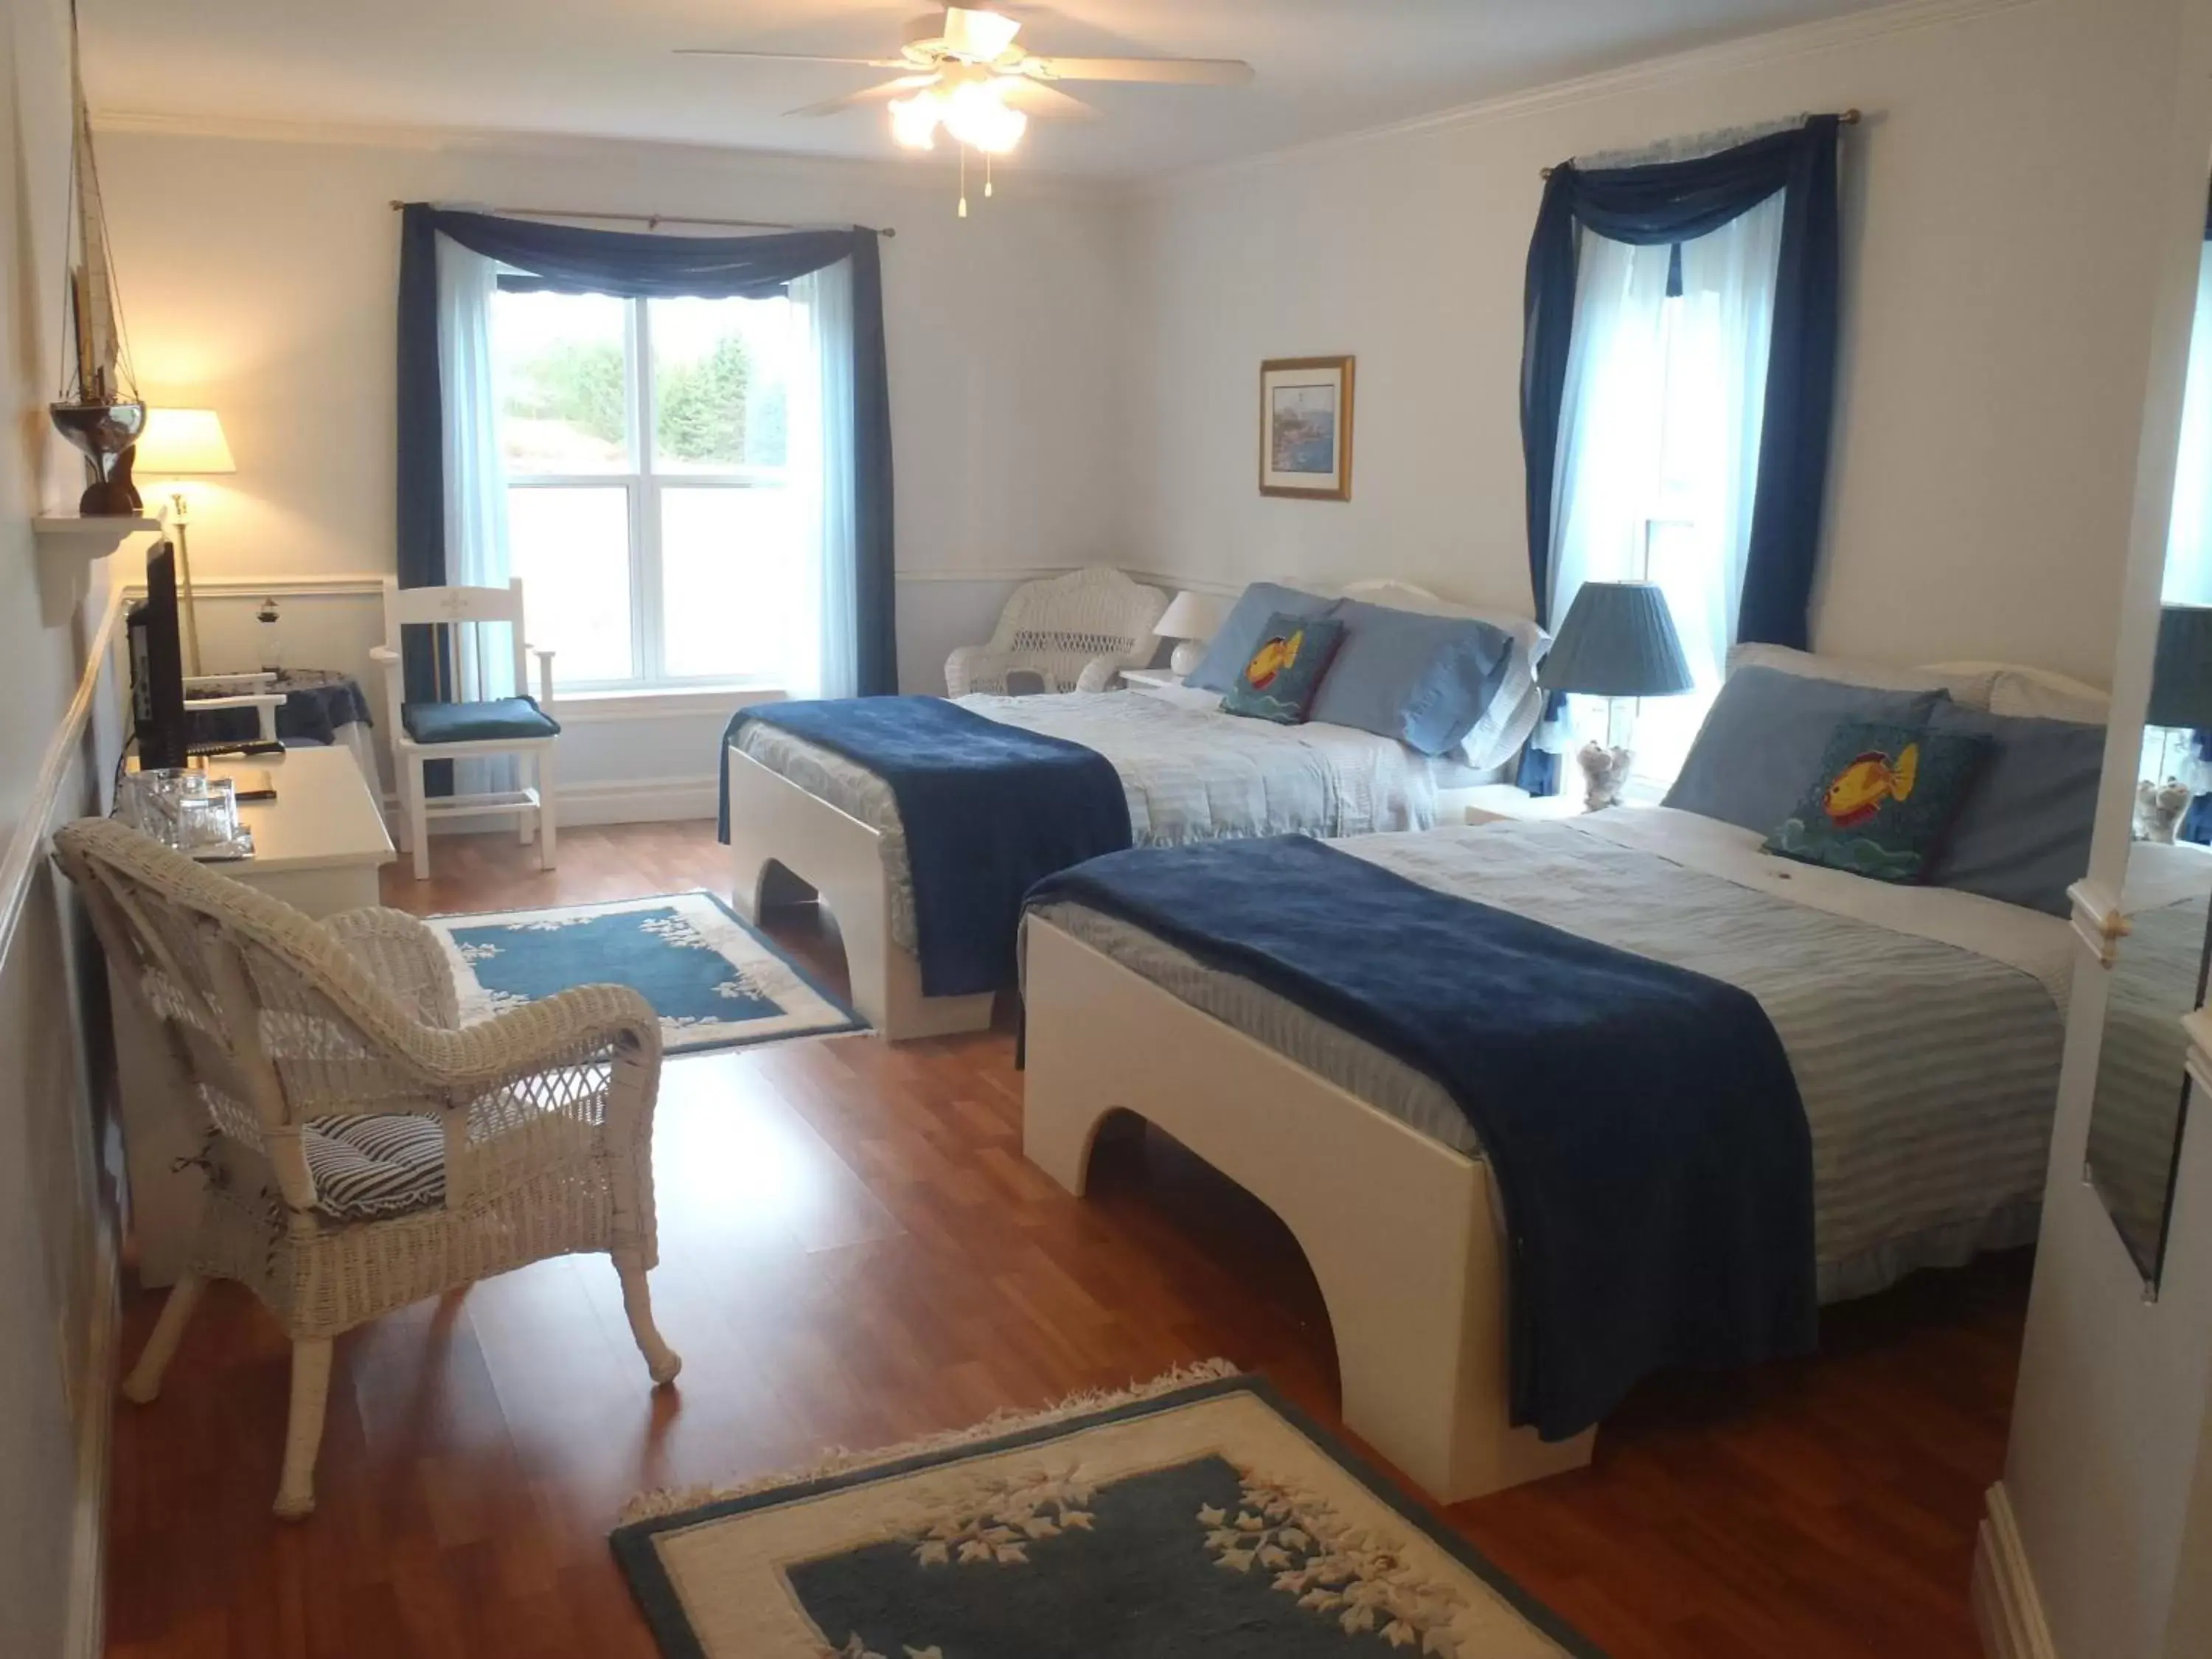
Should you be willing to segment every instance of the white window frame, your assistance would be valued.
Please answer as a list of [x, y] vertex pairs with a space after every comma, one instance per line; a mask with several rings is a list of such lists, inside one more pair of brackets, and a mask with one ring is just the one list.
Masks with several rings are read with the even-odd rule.
[[789, 466], [748, 465], [715, 471], [657, 471], [650, 300], [641, 297], [609, 296], [619, 299], [625, 312], [624, 427], [629, 471], [568, 473], [509, 473], [504, 480], [508, 489], [624, 489], [627, 501], [628, 556], [632, 672], [624, 678], [593, 679], [563, 678], [564, 690], [602, 693], [727, 686], [744, 689], [773, 688], [777, 678], [774, 671], [675, 676], [665, 672], [664, 565], [662, 495], [667, 488], [788, 489]]

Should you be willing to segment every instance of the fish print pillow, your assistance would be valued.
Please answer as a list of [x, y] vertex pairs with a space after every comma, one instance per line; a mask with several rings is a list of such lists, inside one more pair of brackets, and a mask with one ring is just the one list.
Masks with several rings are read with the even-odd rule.
[[1891, 883], [1912, 884], [1926, 879], [1990, 750], [1989, 739], [1979, 735], [1931, 734], [1925, 727], [1848, 722], [1836, 729], [1824, 753], [1819, 775], [1790, 817], [1768, 836], [1763, 851]]
[[1221, 704], [1224, 712], [1286, 724], [1304, 724], [1323, 678], [1346, 634], [1345, 623], [1278, 612], [1261, 628], [1255, 650]]

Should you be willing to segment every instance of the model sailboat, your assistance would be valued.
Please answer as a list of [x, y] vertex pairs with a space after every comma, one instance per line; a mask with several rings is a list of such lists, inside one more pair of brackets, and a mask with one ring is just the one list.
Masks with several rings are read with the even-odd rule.
[[81, 70], [73, 6], [71, 48], [74, 114], [72, 173], [75, 234], [70, 273], [71, 319], [75, 349], [61, 396], [49, 408], [54, 426], [86, 456], [90, 482], [80, 500], [79, 512], [87, 517], [130, 515], [142, 511], [143, 501], [131, 479], [132, 449], [146, 422], [147, 407], [137, 395], [118, 319], [116, 289]]

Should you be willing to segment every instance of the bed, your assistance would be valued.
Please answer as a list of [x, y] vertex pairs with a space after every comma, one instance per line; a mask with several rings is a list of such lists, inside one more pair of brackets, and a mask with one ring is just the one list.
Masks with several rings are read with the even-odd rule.
[[[1219, 695], [1173, 688], [1024, 697], [968, 696], [957, 703], [994, 721], [1073, 742], [1106, 757], [1120, 777], [1137, 843], [1165, 844], [1295, 831], [1328, 837], [1426, 828], [1455, 811], [1461, 793], [1497, 780], [1537, 719], [1542, 699], [1533, 676], [1544, 637], [1534, 623], [1466, 610], [1404, 583], [1380, 581], [1347, 586], [1341, 597], [1428, 614], [1468, 616], [1506, 627], [1515, 645], [1488, 713], [1459, 751], [1435, 759], [1370, 732], [1318, 722], [1289, 726], [1222, 714]], [[857, 1008], [879, 1032], [896, 1041], [979, 1030], [991, 1024], [994, 994], [926, 995], [917, 952], [918, 933], [903, 826], [890, 787], [865, 768], [778, 726], [754, 721], [727, 744], [727, 817], [734, 904], [754, 920], [763, 906], [811, 888], [838, 921]]]
[[[1898, 887], [1764, 856], [1748, 830], [1658, 806], [1550, 823], [1510, 822], [1341, 842], [1337, 848], [1422, 884], [1739, 986], [1756, 997], [1785, 1050], [1810, 1128], [1818, 1295], [1824, 1301], [1869, 1293], [1921, 1267], [1949, 1265], [2034, 1237], [2071, 967], [2066, 920], [1957, 890]], [[1338, 1346], [1345, 1422], [1443, 1502], [1456, 1501], [1586, 1463], [1595, 1431], [1549, 1442], [1510, 1423], [1504, 1237], [1496, 1193], [1468, 1121], [1431, 1079], [1250, 981], [1217, 969], [1114, 916], [1057, 902], [1031, 910], [1024, 927], [1027, 1065], [1024, 1146], [1031, 1160], [1079, 1195], [1101, 1124], [1125, 1108], [1160, 1127], [1274, 1209], [1304, 1248], [1327, 1301]]]

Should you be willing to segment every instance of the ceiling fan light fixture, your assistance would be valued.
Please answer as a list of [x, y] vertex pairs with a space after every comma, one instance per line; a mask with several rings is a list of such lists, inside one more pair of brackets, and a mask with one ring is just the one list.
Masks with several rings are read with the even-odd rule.
[[1004, 155], [1012, 150], [1024, 135], [1029, 118], [1022, 112], [1006, 106], [998, 85], [991, 80], [967, 80], [954, 88], [945, 100], [941, 119], [946, 130], [957, 141], [987, 155]]
[[903, 148], [917, 150], [934, 149], [936, 130], [945, 117], [945, 99], [938, 87], [927, 87], [907, 97], [892, 100], [888, 106], [893, 140]]

